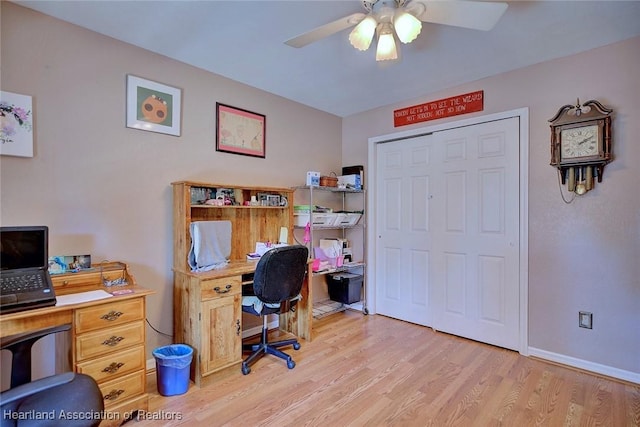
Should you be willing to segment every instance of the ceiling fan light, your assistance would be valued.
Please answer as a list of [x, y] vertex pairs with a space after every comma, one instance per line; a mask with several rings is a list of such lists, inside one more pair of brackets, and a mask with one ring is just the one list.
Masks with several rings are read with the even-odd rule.
[[376, 54], [376, 61], [394, 60], [398, 58], [396, 45], [395, 40], [393, 33], [389, 30], [390, 31], [381, 31], [379, 35]]
[[349, 36], [349, 40], [352, 45], [357, 49], [363, 51], [367, 50], [371, 43], [374, 36], [377, 23], [373, 16], [369, 15], [362, 20], [352, 31]]
[[420, 20], [406, 11], [399, 11], [394, 18], [394, 27], [398, 37], [401, 42], [406, 44], [412, 42], [421, 33], [422, 24]]

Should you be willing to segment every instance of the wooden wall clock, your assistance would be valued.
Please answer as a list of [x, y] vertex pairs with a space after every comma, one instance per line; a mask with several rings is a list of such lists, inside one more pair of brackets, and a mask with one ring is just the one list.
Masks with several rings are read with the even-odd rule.
[[582, 195], [593, 188], [595, 178], [598, 182], [602, 182], [604, 167], [612, 160], [611, 117], [613, 110], [605, 107], [599, 102], [595, 100], [588, 101], [581, 105], [578, 98], [576, 105], [566, 105], [560, 108], [554, 117], [549, 120], [551, 131], [551, 165], [559, 169], [562, 185], [566, 184], [569, 191]]

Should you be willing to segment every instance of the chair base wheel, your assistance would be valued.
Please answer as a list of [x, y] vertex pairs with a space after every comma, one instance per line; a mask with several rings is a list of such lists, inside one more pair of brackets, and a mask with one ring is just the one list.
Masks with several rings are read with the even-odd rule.
[[288, 369], [292, 369], [295, 367], [295, 363], [290, 355], [280, 350], [283, 347], [291, 346], [296, 350], [300, 349], [301, 346], [297, 339], [290, 338], [273, 342], [268, 341], [267, 317], [263, 315], [263, 325], [261, 337], [259, 343], [245, 344], [242, 345], [243, 351], [251, 351], [251, 354], [247, 358], [242, 361], [241, 367], [241, 371], [245, 376], [251, 372], [251, 366], [265, 355], [273, 355], [286, 361]]

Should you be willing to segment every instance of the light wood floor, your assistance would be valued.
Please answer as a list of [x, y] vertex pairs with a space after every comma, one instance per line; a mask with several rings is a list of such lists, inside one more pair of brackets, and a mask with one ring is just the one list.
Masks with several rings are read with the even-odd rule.
[[436, 332], [431, 329], [376, 315], [365, 316], [358, 312], [347, 311], [314, 322], [316, 334], [313, 342], [302, 341], [300, 351], [288, 350], [298, 365], [289, 371], [284, 361], [268, 355], [255, 364], [247, 377], [241, 374], [240, 367], [222, 375], [214, 374], [202, 389], [191, 384], [187, 394], [163, 398], [156, 392], [155, 376], [149, 374], [150, 414], [166, 420], [130, 421], [127, 426], [376, 426], [640, 426], [640, 385], [627, 384], [522, 356], [514, 352]]

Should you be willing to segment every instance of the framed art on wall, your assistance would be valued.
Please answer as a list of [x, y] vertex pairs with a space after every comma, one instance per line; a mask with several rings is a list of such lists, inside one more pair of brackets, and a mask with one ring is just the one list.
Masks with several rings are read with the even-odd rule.
[[23, 157], [33, 157], [33, 128], [32, 105], [32, 97], [15, 93], [0, 91], [0, 154], [5, 155]]
[[264, 115], [237, 108], [219, 103], [216, 103], [217, 124], [216, 141], [216, 150], [219, 151], [244, 155], [265, 158], [265, 141], [266, 119]]
[[126, 127], [178, 136], [181, 134], [181, 89], [131, 75], [127, 75], [127, 90]]

